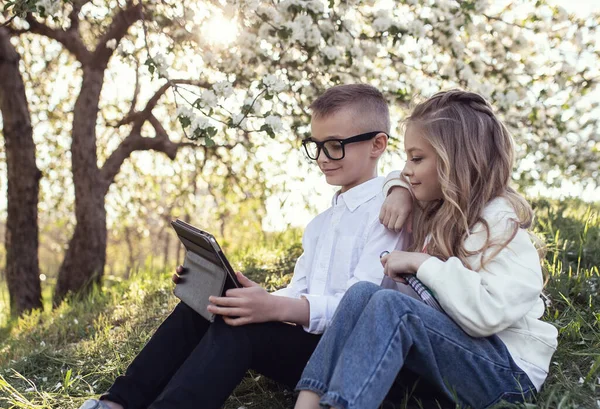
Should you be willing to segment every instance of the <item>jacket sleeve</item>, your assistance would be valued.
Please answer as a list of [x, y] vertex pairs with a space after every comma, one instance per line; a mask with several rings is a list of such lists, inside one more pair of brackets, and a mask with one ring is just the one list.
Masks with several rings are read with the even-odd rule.
[[[466, 268], [458, 258], [452, 257], [446, 261], [432, 257], [422, 264], [417, 272], [417, 277], [431, 289], [445, 311], [465, 332], [474, 337], [486, 337], [502, 331], [523, 317], [531, 310], [538, 299], [543, 287], [543, 278], [538, 254], [526, 231], [521, 228], [507, 246], [485, 264], [483, 269], [473, 270]], [[512, 222], [506, 217], [490, 226], [492, 240], [500, 238], [502, 233], [510, 232]], [[480, 249], [485, 241], [486, 235], [485, 230], [481, 230], [473, 234], [464, 242], [467, 249]], [[485, 251], [492, 255], [498, 248], [493, 247]], [[476, 261], [480, 259], [478, 253]]]

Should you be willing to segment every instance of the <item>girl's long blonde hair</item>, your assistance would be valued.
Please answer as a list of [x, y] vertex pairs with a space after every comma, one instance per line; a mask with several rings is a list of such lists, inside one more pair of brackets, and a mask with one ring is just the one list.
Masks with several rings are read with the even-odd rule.
[[[529, 228], [532, 222], [533, 212], [526, 200], [509, 185], [513, 168], [514, 148], [512, 137], [502, 122], [496, 117], [490, 104], [479, 94], [459, 90], [452, 90], [438, 93], [414, 108], [405, 123], [418, 126], [437, 154], [437, 172], [441, 185], [443, 197], [440, 201], [421, 203], [420, 210], [415, 212], [413, 251], [421, 251], [429, 234], [426, 252], [443, 260], [456, 256], [470, 269], [467, 257], [480, 252], [487, 256], [481, 260], [481, 268], [496, 255], [514, 238], [519, 228]], [[490, 238], [489, 224], [482, 218], [482, 212], [487, 203], [498, 197], [504, 197], [510, 202], [516, 214], [513, 229], [501, 243], [493, 243]], [[487, 239], [482, 248], [475, 251], [465, 250], [464, 243], [476, 223], [482, 223], [487, 233]], [[486, 253], [493, 245], [494, 251]]]

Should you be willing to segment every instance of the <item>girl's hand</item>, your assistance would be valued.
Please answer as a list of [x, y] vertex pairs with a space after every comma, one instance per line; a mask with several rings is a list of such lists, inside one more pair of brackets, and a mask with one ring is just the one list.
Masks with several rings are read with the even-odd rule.
[[405, 225], [408, 231], [412, 231], [411, 220], [410, 215], [412, 210], [413, 200], [410, 191], [403, 187], [396, 186], [392, 188], [385, 200], [381, 208], [379, 218], [381, 223], [390, 230], [397, 232], [400, 232]]
[[396, 281], [405, 283], [403, 276], [409, 274], [415, 274], [420, 266], [431, 256], [425, 253], [398, 251], [394, 251], [381, 257], [381, 262], [384, 267], [384, 274]]

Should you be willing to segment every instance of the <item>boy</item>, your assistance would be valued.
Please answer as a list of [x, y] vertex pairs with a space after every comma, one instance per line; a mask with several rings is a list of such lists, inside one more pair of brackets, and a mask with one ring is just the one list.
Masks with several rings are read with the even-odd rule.
[[[211, 324], [184, 304], [179, 304], [128, 368], [124, 376], [119, 377], [100, 401], [89, 400], [81, 408], [171, 409], [220, 408], [249, 368], [275, 380], [294, 387], [345, 291], [354, 283], [365, 280], [379, 284], [383, 277], [383, 269], [379, 260], [381, 252], [404, 248], [404, 235], [386, 229], [379, 221], [379, 212], [384, 199], [382, 190], [384, 179], [377, 177], [377, 162], [386, 149], [390, 125], [388, 106], [381, 93], [370, 85], [356, 84], [333, 87], [311, 104], [312, 116], [311, 126], [312, 136], [303, 142], [306, 154], [317, 163], [329, 184], [341, 187], [332, 200], [332, 206], [309, 223], [303, 237], [303, 254], [297, 261], [292, 281], [288, 287], [270, 294], [238, 272], [238, 279], [244, 288], [228, 290], [224, 297], [211, 297], [208, 310], [220, 316]], [[405, 191], [405, 205], [411, 207], [411, 195]]]

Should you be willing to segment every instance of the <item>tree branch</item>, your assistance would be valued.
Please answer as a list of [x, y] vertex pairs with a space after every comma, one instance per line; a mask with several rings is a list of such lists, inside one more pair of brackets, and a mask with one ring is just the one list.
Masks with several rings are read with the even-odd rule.
[[126, 116], [127, 117], [131, 115], [135, 112], [135, 107], [137, 103], [137, 99], [139, 94], [140, 88], [140, 82], [139, 63], [139, 59], [135, 57], [136, 71], [135, 84], [133, 96], [129, 112]]
[[179, 147], [179, 143], [174, 143], [167, 137], [144, 137], [139, 133], [131, 132], [110, 155], [100, 170], [100, 179], [104, 186], [105, 192], [110, 187], [124, 162], [134, 151], [151, 150], [159, 151], [165, 153], [169, 158], [174, 159]]
[[187, 79], [176, 79], [174, 80], [170, 80], [163, 84], [148, 101], [145, 108], [141, 111], [131, 111], [113, 126], [116, 127], [131, 123], [142, 123], [149, 119], [150, 115], [160, 99], [170, 87], [176, 86], [180, 84], [191, 85], [204, 88], [210, 88], [211, 84], [205, 82]]
[[30, 13], [26, 16], [26, 20], [29, 25], [29, 32], [45, 36], [59, 42], [76, 57], [79, 62], [85, 64], [90, 61], [91, 54], [84, 44], [78, 32], [74, 31], [66, 31], [52, 28], [39, 21]]
[[105, 46], [108, 40], [115, 39], [117, 43], [125, 36], [129, 28], [137, 21], [143, 19], [143, 8], [141, 2], [135, 2], [128, 0], [126, 8], [119, 11], [114, 17], [109, 27], [99, 40], [93, 53], [94, 64], [100, 66], [104, 66], [108, 64], [108, 62], [114, 51], [114, 50]]
[[482, 15], [489, 20], [497, 21], [511, 26], [516, 27], [523, 29], [529, 30], [530, 31], [534, 31], [534, 29], [518, 23], [512, 22], [507, 21], [497, 16], [493, 16], [483, 13]]
[[[167, 133], [163, 126], [153, 114], [150, 114], [149, 119], [150, 124], [152, 125], [155, 130], [157, 139], [168, 140], [169, 138]], [[172, 158], [170, 155], [170, 159], [174, 159], [175, 155], [174, 154]]]
[[79, 14], [83, 6], [91, 0], [75, 0], [71, 2], [72, 6], [72, 9], [68, 16], [70, 23], [70, 27], [66, 30], [69, 32], [73, 32], [77, 33], [77, 36], [80, 36], [79, 31], [79, 26], [80, 22], [79, 18]]

